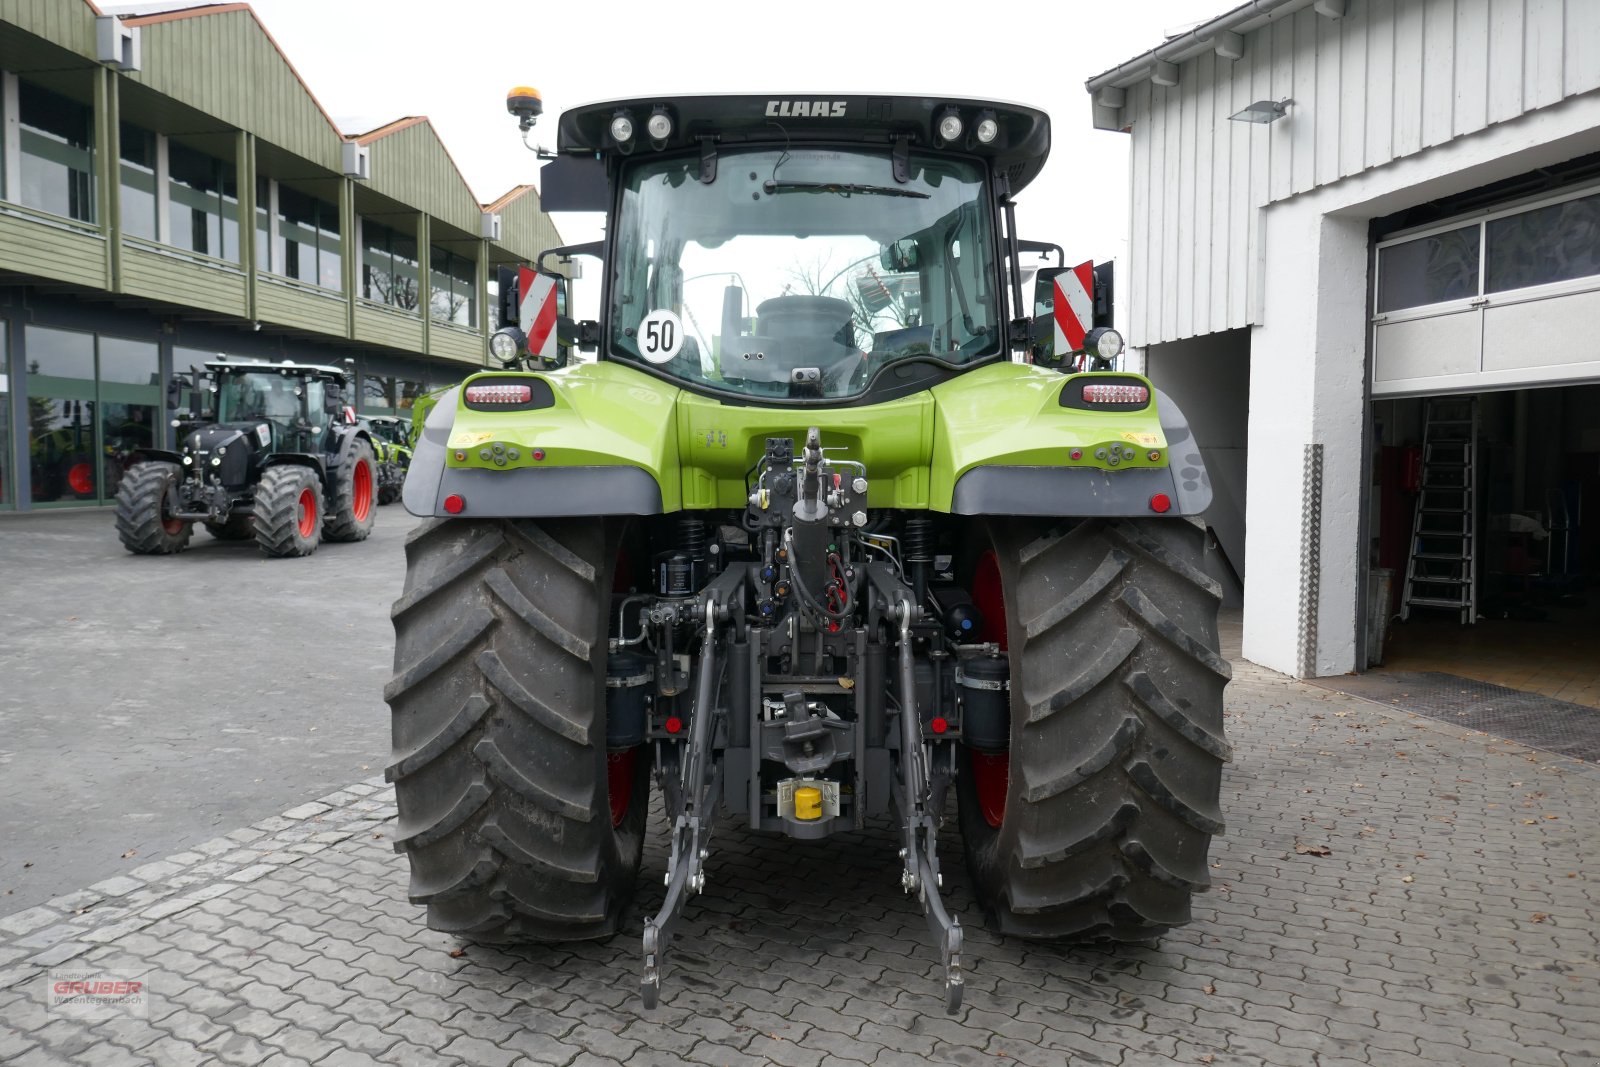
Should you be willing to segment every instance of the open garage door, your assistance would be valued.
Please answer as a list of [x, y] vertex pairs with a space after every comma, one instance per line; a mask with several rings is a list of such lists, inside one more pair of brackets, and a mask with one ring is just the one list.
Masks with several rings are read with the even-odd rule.
[[1600, 257], [1600, 184], [1593, 183], [1398, 234], [1377, 242], [1374, 294], [1372, 396], [1406, 396], [1499, 389], [1600, 379]]
[[[1600, 472], [1600, 383], [1374, 399], [1371, 418], [1376, 442], [1368, 558], [1392, 578], [1383, 668], [1406, 674], [1405, 686], [1459, 695], [1461, 678], [1540, 695], [1567, 704], [1600, 709]], [[1456, 443], [1428, 452], [1430, 439]], [[1459, 578], [1472, 582], [1470, 591], [1452, 584]], [[1430, 579], [1411, 585], [1408, 606], [1408, 576]]]

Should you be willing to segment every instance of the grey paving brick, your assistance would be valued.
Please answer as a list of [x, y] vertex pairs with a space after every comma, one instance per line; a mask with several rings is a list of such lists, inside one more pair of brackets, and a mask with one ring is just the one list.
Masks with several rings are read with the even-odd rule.
[[[558, 947], [476, 947], [428, 930], [405, 897], [406, 863], [367, 828], [392, 815], [392, 789], [297, 820], [265, 820], [248, 833], [193, 848], [178, 891], [133, 880], [84, 891], [96, 919], [86, 936], [62, 933], [74, 895], [0, 933], [0, 970], [58, 945], [82, 943], [93, 966], [149, 971], [152, 1018], [70, 1023], [44, 1013], [29, 967], [0, 999], [0, 1061], [106, 1047], [160, 1063], [251, 1061], [252, 1056], [311, 1062], [617, 1064], [956, 1064], [1181, 1064], [1396, 1067], [1589, 1063], [1600, 1040], [1595, 853], [1577, 835], [1600, 804], [1600, 774], [1557, 774], [1488, 739], [1409, 723], [1240, 664], [1228, 695], [1235, 762], [1225, 771], [1223, 804], [1231, 831], [1212, 845], [1217, 891], [1196, 901], [1196, 921], [1149, 948], [1097, 950], [1028, 945], [981, 928], [953, 834], [945, 842], [951, 903], [967, 922], [968, 1006], [955, 1018], [944, 1016], [924, 922], [892, 882], [893, 828], [887, 824], [829, 842], [827, 877], [819, 877], [816, 856], [733, 828], [719, 833], [707, 893], [693, 900], [655, 1013], [637, 1009], [637, 924], [610, 942]], [[1520, 825], [1526, 793], [1536, 791], [1538, 810], [1561, 816], [1534, 829]], [[658, 825], [646, 843], [648, 869], [660, 871], [666, 835]], [[1328, 842], [1331, 857], [1296, 856], [1298, 839]], [[813, 887], [808, 908], [774, 887], [791, 883]], [[645, 887], [637, 911], [649, 913], [660, 887]], [[38, 951], [9, 947], [33, 935]]]
[[342, 1022], [327, 1033], [328, 1038], [354, 1051], [375, 1055], [385, 1050], [396, 1042], [398, 1038], [371, 1025], [347, 1020]]
[[312, 1030], [289, 1025], [263, 1038], [263, 1044], [280, 1050], [291, 1057], [315, 1062], [343, 1047]]
[[518, 1054], [479, 1038], [462, 1035], [440, 1050], [443, 1055], [486, 1067], [507, 1067], [518, 1058]]

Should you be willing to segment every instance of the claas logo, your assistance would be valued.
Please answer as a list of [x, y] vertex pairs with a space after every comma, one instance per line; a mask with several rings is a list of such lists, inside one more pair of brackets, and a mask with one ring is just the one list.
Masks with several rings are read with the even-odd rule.
[[820, 117], [843, 118], [846, 112], [846, 101], [807, 100], [789, 101], [770, 100], [767, 104], [765, 112], [766, 117]]

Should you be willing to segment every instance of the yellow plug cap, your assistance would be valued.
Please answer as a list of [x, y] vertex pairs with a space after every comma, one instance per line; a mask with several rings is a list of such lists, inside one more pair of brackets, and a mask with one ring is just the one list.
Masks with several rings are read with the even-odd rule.
[[822, 814], [822, 794], [820, 789], [808, 786], [797, 788], [794, 793], [795, 819], [803, 821], [813, 821], [819, 819]]

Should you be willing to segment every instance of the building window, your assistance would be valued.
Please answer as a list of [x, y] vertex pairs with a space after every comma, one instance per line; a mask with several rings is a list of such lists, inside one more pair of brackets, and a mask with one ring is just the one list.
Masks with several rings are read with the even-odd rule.
[[394, 378], [364, 374], [362, 378], [361, 399], [361, 409], [364, 414], [393, 414], [393, 400]]
[[0, 508], [14, 506], [12, 469], [10, 463], [11, 441], [10, 413], [11, 397], [9, 392], [10, 372], [8, 354], [9, 334], [6, 321], [0, 318]]
[[157, 239], [156, 134], [123, 122], [120, 127], [120, 188], [121, 226], [124, 234], [153, 241]]
[[343, 290], [338, 207], [279, 183], [278, 188], [278, 231], [273, 253], [273, 271], [287, 277], [335, 290]]
[[18, 90], [21, 203], [27, 207], [88, 223], [95, 222], [94, 197], [93, 124], [91, 108], [38, 86], [18, 80]]
[[156, 343], [30, 325], [26, 327], [29, 459], [33, 501], [40, 503], [109, 501], [138, 451], [161, 443], [158, 349]]
[[1497, 292], [1600, 275], [1600, 193], [1551, 204], [1488, 221], [1486, 225], [1485, 269], [1485, 292]]
[[255, 241], [255, 258], [258, 271], [268, 272], [272, 271], [273, 255], [271, 229], [271, 220], [273, 207], [271, 199], [273, 189], [270, 179], [258, 176], [256, 180], [255, 211], [256, 236]]
[[1378, 254], [1378, 280], [1377, 311], [1388, 312], [1478, 295], [1480, 227], [1476, 224], [1418, 238], [1381, 248]]
[[168, 148], [170, 233], [167, 244], [216, 258], [238, 260], [239, 248], [237, 190], [233, 165], [176, 143], [170, 143]]
[[476, 262], [469, 258], [433, 245], [430, 254], [430, 294], [431, 316], [436, 320], [471, 327], [476, 326]]
[[419, 268], [417, 244], [415, 238], [376, 222], [364, 219], [362, 223], [362, 296], [368, 300], [416, 313], [419, 309]]
[[395, 381], [396, 393], [395, 397], [397, 413], [409, 412], [415, 402], [427, 389], [421, 381], [398, 378]]

